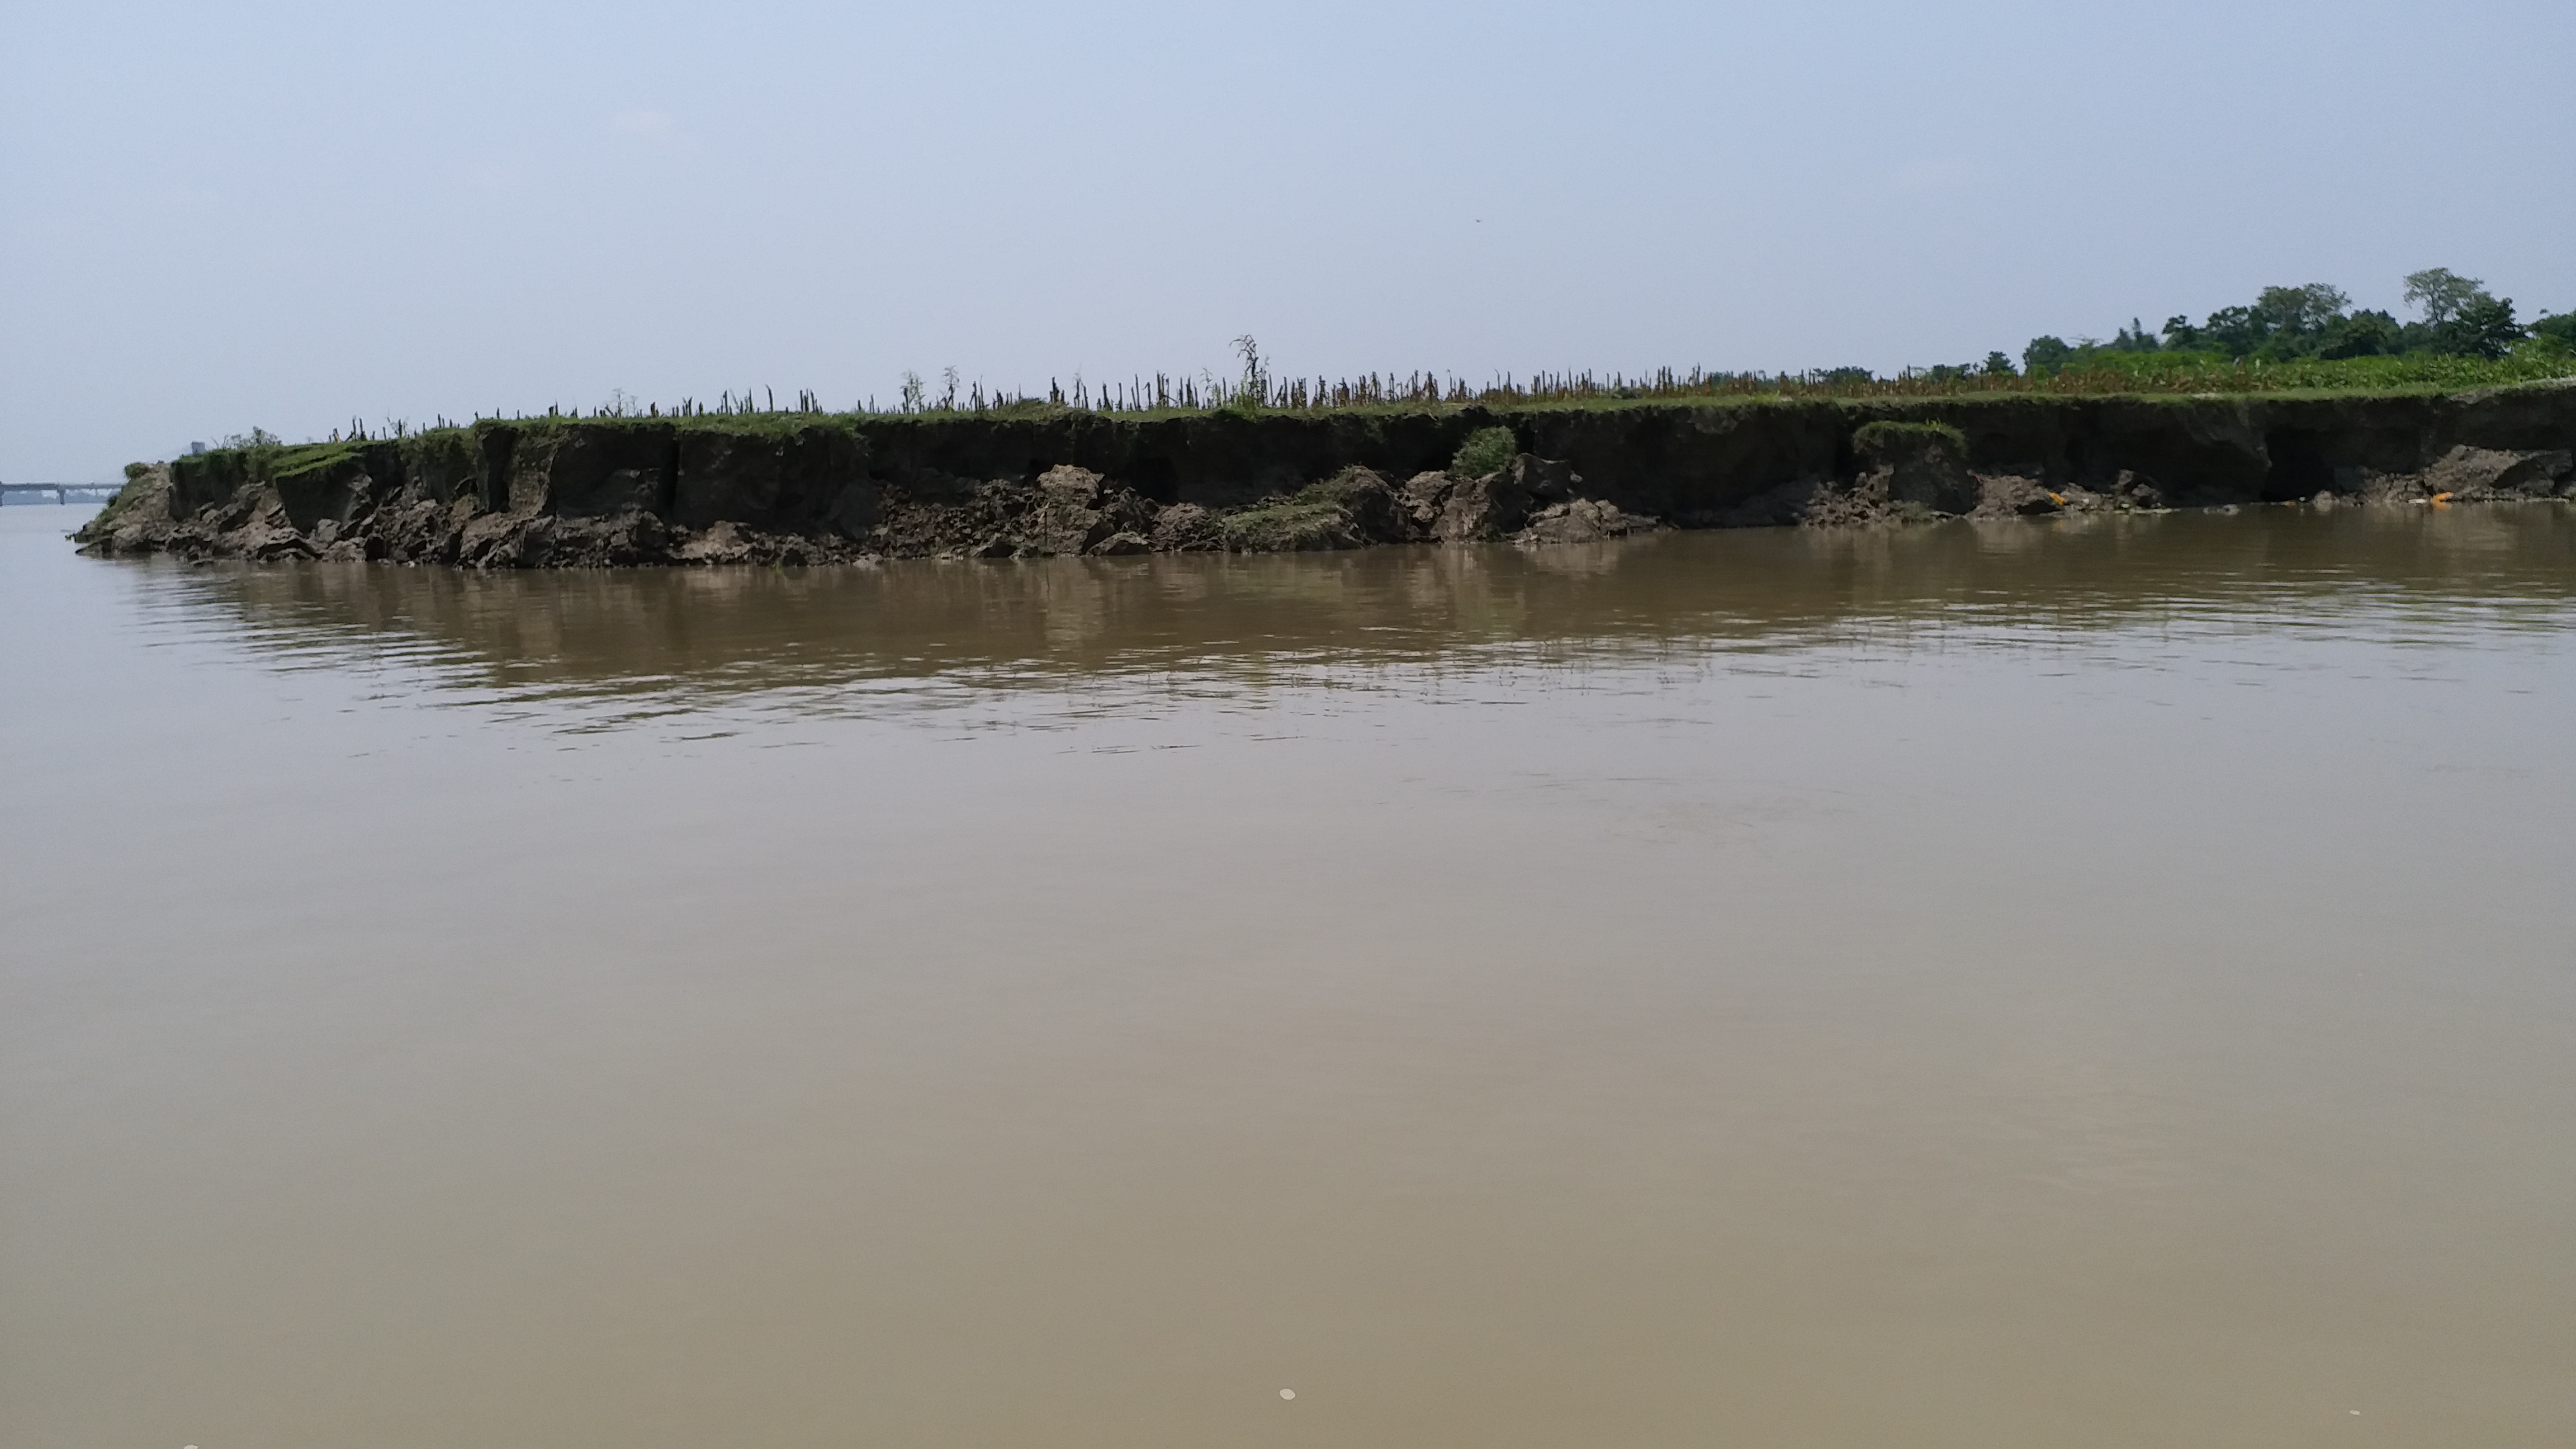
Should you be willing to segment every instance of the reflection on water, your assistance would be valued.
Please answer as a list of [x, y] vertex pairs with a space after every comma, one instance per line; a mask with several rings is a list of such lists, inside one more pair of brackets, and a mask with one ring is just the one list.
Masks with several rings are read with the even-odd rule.
[[2165, 517], [1855, 534], [1695, 533], [1593, 548], [503, 577], [350, 565], [247, 569], [78, 560], [51, 527], [0, 518], [0, 1444], [232, 1446], [1411, 1445], [2556, 1445], [2576, 1440], [2575, 894], [2576, 518], [2538, 507]]
[[2576, 581], [2576, 517], [2551, 507], [2157, 516], [1865, 532], [1778, 530], [1680, 534], [1541, 551], [1389, 549], [1314, 557], [1175, 556], [1005, 565], [913, 563], [842, 569], [502, 574], [353, 566], [189, 571], [164, 606], [193, 614], [218, 601], [242, 613], [253, 646], [284, 662], [343, 668], [372, 662], [434, 672], [445, 688], [499, 700], [542, 700], [588, 721], [718, 704], [756, 693], [791, 711], [876, 710], [1112, 676], [1156, 676], [1192, 689], [1314, 681], [1340, 669], [1409, 666], [1469, 670], [1505, 659], [1562, 663], [1921, 639], [2009, 640], [2141, 627], [2406, 629], [2431, 622], [2551, 628]]

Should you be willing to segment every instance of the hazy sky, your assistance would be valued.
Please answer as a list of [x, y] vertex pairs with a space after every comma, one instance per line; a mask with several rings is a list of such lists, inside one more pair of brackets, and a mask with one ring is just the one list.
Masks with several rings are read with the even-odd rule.
[[2427, 3], [1345, 4], [1016, 4], [122, 3], [4, 0], [0, 60], [0, 479], [85, 479], [255, 425], [298, 439], [348, 421], [598, 404], [614, 389], [661, 402], [755, 384], [890, 402], [905, 368], [1036, 390], [1054, 377], [1230, 369], [1229, 338], [1254, 333], [1282, 371], [1865, 367], [1948, 361], [2244, 301], [2263, 284], [2329, 280], [2394, 311], [2404, 271], [2448, 264], [2536, 311], [2576, 309], [2576, 7], [2563, 0]]

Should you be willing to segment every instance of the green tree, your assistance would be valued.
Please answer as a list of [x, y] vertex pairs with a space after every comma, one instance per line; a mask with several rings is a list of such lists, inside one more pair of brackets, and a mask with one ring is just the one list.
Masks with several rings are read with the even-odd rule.
[[2328, 328], [2342, 319], [2351, 299], [2340, 289], [2320, 282], [2297, 286], [2277, 286], [2264, 288], [2251, 311], [2263, 331], [2256, 348], [2284, 358], [2314, 354]]
[[2486, 295], [2482, 281], [2461, 276], [2447, 269], [2438, 267], [2409, 274], [2405, 279], [2405, 301], [2419, 310], [2426, 325], [2438, 327], [2456, 317], [2468, 306]]
[[2554, 344], [2569, 351], [2576, 351], [2576, 313], [2544, 314], [2527, 328], [2531, 336]]
[[2121, 329], [2107, 348], [2112, 351], [2129, 352], [2154, 352], [2162, 349], [2156, 336], [2147, 332], [2139, 319], [2133, 318], [2128, 327]]
[[2228, 357], [2244, 357], [2252, 354], [2269, 339], [2269, 325], [2252, 307], [2238, 306], [2218, 310], [2209, 315], [2201, 332], [2201, 341], [2207, 349]]
[[2507, 356], [2526, 331], [2515, 319], [2512, 299], [2497, 299], [2482, 292], [2466, 302], [2450, 320], [2434, 327], [2438, 351], [2493, 360]]
[[1985, 375], [1999, 377], [2007, 377], [2016, 375], [2016, 369], [2011, 359], [2005, 354], [1999, 351], [1990, 351], [1982, 366], [1982, 370]]
[[2320, 334], [2317, 356], [2330, 359], [2396, 354], [2404, 350], [2403, 329], [2393, 316], [2385, 311], [2365, 310], [2336, 320]]
[[2032, 376], [2052, 376], [2062, 369], [2073, 354], [2073, 349], [2063, 340], [2054, 336], [2042, 336], [2032, 340], [2023, 351], [2024, 369]]

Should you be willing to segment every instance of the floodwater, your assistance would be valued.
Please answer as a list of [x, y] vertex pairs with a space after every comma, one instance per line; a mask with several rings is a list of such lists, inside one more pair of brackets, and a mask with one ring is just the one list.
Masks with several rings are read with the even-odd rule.
[[1823, 1446], [2567, 1446], [2576, 1416], [2576, 512], [2536, 506], [1668, 536], [1597, 548], [498, 577], [381, 567], [196, 568], [74, 558], [62, 509], [0, 511], [0, 1441], [13, 1449], [472, 1446]]

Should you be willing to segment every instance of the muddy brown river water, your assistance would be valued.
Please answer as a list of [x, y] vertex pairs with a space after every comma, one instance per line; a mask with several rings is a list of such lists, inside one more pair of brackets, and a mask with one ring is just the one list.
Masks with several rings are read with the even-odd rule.
[[0, 1439], [12, 1449], [1435, 1446], [2566, 1446], [2576, 1427], [2576, 512], [2539, 506], [1666, 536], [1595, 548], [485, 577], [386, 567], [193, 568], [75, 558], [62, 509], [0, 509]]

